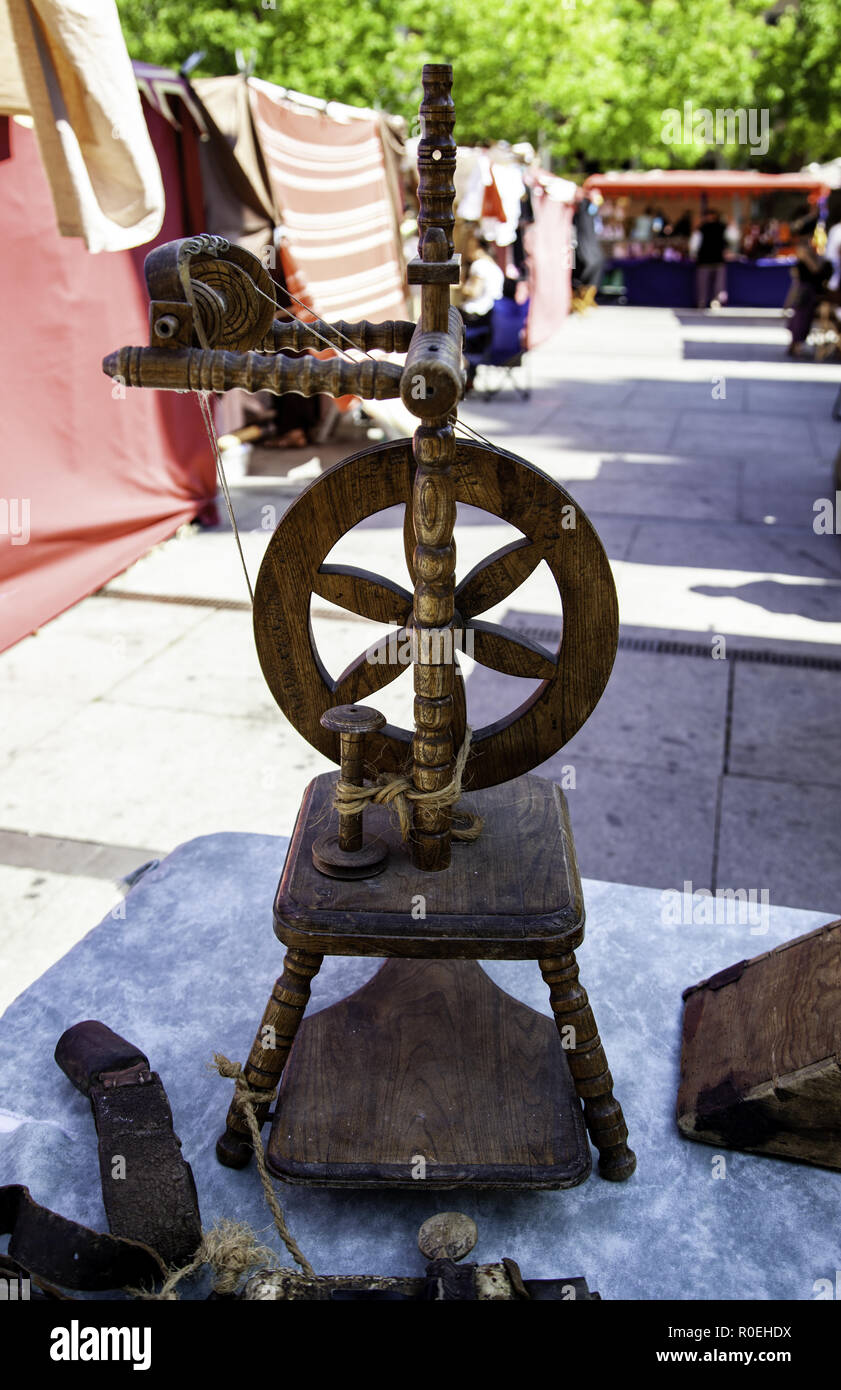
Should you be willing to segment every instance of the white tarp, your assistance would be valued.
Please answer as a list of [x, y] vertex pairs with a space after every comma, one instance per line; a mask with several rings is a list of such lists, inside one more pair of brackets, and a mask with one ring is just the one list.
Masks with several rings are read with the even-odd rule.
[[32, 120], [52, 194], [61, 235], [82, 238], [91, 252], [122, 250], [152, 241], [162, 226], [165, 202], [161, 174], [145, 122], [131, 64], [124, 41], [114, 0], [0, 0], [0, 113]]

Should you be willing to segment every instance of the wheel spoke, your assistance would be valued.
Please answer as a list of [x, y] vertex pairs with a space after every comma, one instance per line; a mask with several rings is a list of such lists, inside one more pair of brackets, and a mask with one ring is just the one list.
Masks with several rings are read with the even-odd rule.
[[399, 658], [402, 646], [407, 643], [409, 635], [405, 628], [380, 640], [355, 659], [346, 669], [334, 684], [333, 690], [337, 704], [352, 704], [364, 700], [402, 675], [408, 668], [407, 663]]
[[453, 712], [452, 731], [454, 750], [457, 754], [461, 747], [464, 740], [467, 721], [466, 692], [463, 675], [456, 657], [455, 664], [453, 695]]
[[[472, 655], [477, 662], [505, 674], [536, 679], [550, 679], [556, 674], [557, 658], [538, 644], [511, 629], [480, 621], [472, 621], [467, 624], [466, 652]], [[472, 634], [472, 652], [469, 646]]]
[[524, 537], [504, 547], [473, 568], [455, 589], [455, 607], [466, 617], [472, 617], [483, 612], [510, 596], [531, 574], [543, 558], [544, 551], [537, 543]]
[[363, 570], [348, 566], [322, 565], [316, 575], [312, 592], [339, 607], [375, 621], [401, 626], [407, 621], [412, 607], [412, 595], [404, 588], [386, 579]]
[[415, 535], [411, 499], [408, 500], [404, 510], [403, 540], [405, 560], [410, 580], [414, 584], [414, 552], [416, 540]]

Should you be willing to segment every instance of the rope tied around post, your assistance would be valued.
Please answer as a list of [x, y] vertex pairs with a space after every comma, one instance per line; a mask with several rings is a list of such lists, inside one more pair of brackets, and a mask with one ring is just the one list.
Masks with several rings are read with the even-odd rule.
[[[392, 777], [382, 772], [376, 781], [361, 787], [338, 779], [334, 794], [334, 807], [342, 814], [362, 814], [369, 804], [393, 805], [398, 815], [402, 840], [408, 841], [412, 828], [411, 804], [435, 808], [454, 807], [462, 795], [462, 779], [472, 741], [472, 730], [468, 727], [454, 766], [452, 779], [445, 787], [434, 791], [419, 791], [410, 779], [404, 775]], [[452, 827], [452, 837], [458, 841], [471, 842], [477, 840], [484, 825], [483, 817], [475, 813], [464, 811], [459, 816], [461, 823]]]

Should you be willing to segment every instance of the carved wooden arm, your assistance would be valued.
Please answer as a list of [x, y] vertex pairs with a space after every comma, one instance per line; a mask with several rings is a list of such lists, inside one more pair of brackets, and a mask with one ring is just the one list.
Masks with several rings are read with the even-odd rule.
[[403, 369], [399, 364], [371, 360], [352, 362], [339, 358], [321, 360], [314, 357], [295, 358], [281, 354], [263, 355], [255, 352], [237, 353], [210, 349], [124, 347], [104, 358], [103, 372], [129, 386], [169, 390], [223, 392], [238, 388], [253, 393], [264, 389], [277, 394], [291, 393], [306, 396], [326, 394], [336, 397], [355, 395], [365, 399], [387, 399], [399, 396]]

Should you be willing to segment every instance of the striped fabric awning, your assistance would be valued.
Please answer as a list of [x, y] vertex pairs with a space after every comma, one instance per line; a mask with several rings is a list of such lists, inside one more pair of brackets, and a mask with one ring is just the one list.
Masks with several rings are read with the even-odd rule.
[[339, 120], [324, 110], [309, 111], [282, 96], [272, 95], [267, 83], [249, 82], [255, 125], [288, 245], [307, 298], [325, 319], [368, 319], [375, 322], [406, 316], [405, 270], [397, 229], [397, 219], [388, 185], [383, 148], [375, 113], [355, 114]]

